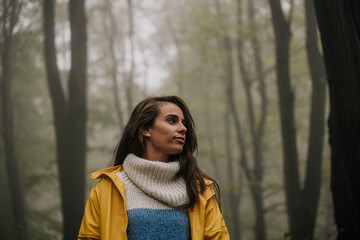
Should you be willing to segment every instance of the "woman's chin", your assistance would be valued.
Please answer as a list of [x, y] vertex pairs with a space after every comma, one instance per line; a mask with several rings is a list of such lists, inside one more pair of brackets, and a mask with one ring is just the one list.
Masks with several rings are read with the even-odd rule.
[[182, 153], [183, 149], [182, 146], [181, 148], [175, 149], [172, 151], [171, 155], [177, 155], [181, 153]]

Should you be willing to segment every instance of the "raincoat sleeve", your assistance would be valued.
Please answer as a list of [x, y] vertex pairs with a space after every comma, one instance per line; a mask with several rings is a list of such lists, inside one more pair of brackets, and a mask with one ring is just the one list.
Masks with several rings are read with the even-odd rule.
[[224, 221], [222, 214], [214, 197], [210, 198], [212, 199], [209, 199], [206, 205], [205, 212], [205, 220], [204, 239], [207, 240], [217, 240], [230, 239], [229, 234]]
[[88, 198], [85, 208], [85, 210], [80, 229], [79, 231], [78, 240], [91, 240], [100, 239], [100, 223], [99, 204], [98, 197], [96, 193], [95, 187], [93, 187]]

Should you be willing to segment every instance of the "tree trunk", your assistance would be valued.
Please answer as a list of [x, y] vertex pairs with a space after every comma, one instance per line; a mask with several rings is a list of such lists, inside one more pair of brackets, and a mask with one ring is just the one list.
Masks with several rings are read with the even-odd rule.
[[146, 48], [145, 48], [143, 43], [138, 38], [137, 45], [142, 56], [143, 67], [144, 69], [142, 74], [143, 76], [143, 83], [142, 88], [143, 98], [147, 97], [148, 95], [148, 82], [149, 76], [148, 72], [149, 68], [149, 62], [146, 55]]
[[303, 191], [302, 211], [304, 214], [302, 221], [303, 221], [303, 237], [307, 239], [313, 239], [316, 221], [317, 211], [320, 196], [322, 169], [322, 156], [324, 143], [325, 123], [325, 117], [326, 87], [325, 72], [323, 58], [319, 50], [317, 32], [317, 26], [313, 2], [312, 0], [305, 0], [306, 32], [306, 46], [308, 62], [312, 84], [310, 119], [310, 128], [308, 146], [306, 175], [304, 188]]
[[177, 32], [174, 27], [174, 25], [171, 18], [169, 10], [169, 2], [165, 0], [165, 8], [167, 12], [166, 16], [166, 20], [169, 32], [174, 44], [177, 51], [177, 64], [175, 68], [176, 80], [177, 85], [178, 93], [181, 97], [184, 93], [184, 89], [182, 81], [182, 76], [180, 75], [184, 74], [184, 59], [179, 37], [177, 36]]
[[[233, 71], [232, 48], [231, 41], [228, 35], [226, 33], [219, 37], [219, 44], [224, 54], [224, 70], [225, 78], [224, 76], [225, 84], [225, 93], [227, 97], [227, 105], [228, 111], [233, 119], [235, 128], [235, 132], [237, 143], [239, 148], [240, 154], [239, 158], [240, 162], [239, 162], [243, 169], [245, 173], [247, 179], [252, 179], [251, 173], [248, 165], [248, 161], [247, 157], [246, 152], [245, 142], [242, 130], [242, 126], [239, 118], [237, 112], [236, 105], [234, 97], [234, 88], [233, 83], [234, 75]], [[224, 20], [223, 15], [220, 8], [220, 4], [218, 0], [215, 0], [216, 8], [218, 16], [220, 23]], [[240, 207], [240, 195], [238, 198], [234, 195], [229, 197], [233, 203], [239, 205], [236, 207]], [[241, 226], [235, 226], [232, 224], [233, 229], [236, 229]], [[240, 233], [236, 233], [235, 236], [241, 238]], [[237, 215], [235, 211], [233, 216]], [[237, 200], [237, 203], [233, 202]], [[240, 224], [240, 221], [237, 222]]]
[[128, 30], [128, 32], [130, 45], [130, 69], [128, 74], [127, 75], [127, 82], [126, 93], [128, 109], [128, 114], [130, 115], [133, 109], [132, 103], [133, 87], [134, 76], [135, 68], [135, 62], [134, 47], [135, 49], [134, 42], [134, 36], [133, 11], [132, 0], [127, 0], [128, 8], [129, 32]]
[[[250, 132], [253, 148], [254, 169], [252, 171], [251, 177], [247, 180], [253, 184], [250, 184], [250, 191], [253, 199], [256, 216], [254, 232], [255, 238], [257, 240], [267, 240], [266, 229], [266, 225], [264, 213], [263, 198], [262, 196], [263, 192], [262, 186], [263, 176], [263, 158], [262, 153], [263, 125], [265, 121], [266, 112], [266, 108], [262, 108], [261, 116], [262, 118], [258, 130], [256, 122], [254, 104], [252, 94], [252, 82], [246, 64], [245, 59], [243, 56], [244, 49], [243, 47], [244, 43], [241, 36], [241, 30], [243, 30], [241, 0], [237, 0], [237, 29], [237, 53], [241, 78], [245, 89], [245, 93], [247, 101], [248, 123], [250, 128]], [[253, 35], [252, 44], [254, 49], [255, 61], [257, 67], [257, 71], [263, 72], [263, 69], [258, 69], [262, 66], [259, 47], [254, 33]], [[252, 8], [252, 2], [249, 5], [249, 16], [254, 17], [254, 12]], [[262, 98], [262, 106], [266, 106], [266, 98]], [[264, 87], [264, 81], [260, 82], [260, 86]], [[266, 89], [260, 89], [264, 91]], [[264, 79], [259, 79], [260, 81]]]
[[20, 239], [26, 239], [27, 237], [26, 231], [25, 206], [24, 199], [19, 174], [15, 148], [13, 111], [11, 91], [12, 93], [11, 82], [12, 80], [10, 74], [11, 63], [10, 52], [13, 30], [18, 20], [18, 17], [21, 10], [21, 6], [15, 0], [10, 3], [6, 0], [2, 0], [2, 30], [1, 66], [2, 70], [0, 86], [1, 96], [1, 107], [4, 149], [5, 151], [5, 163], [9, 186], [11, 203], [12, 203], [12, 214], [13, 216], [17, 235], [13, 238]]
[[281, 124], [283, 147], [285, 184], [286, 198], [291, 239], [300, 240], [313, 238], [320, 192], [321, 180], [321, 167], [323, 146], [324, 130], [324, 120], [325, 88], [322, 61], [317, 45], [316, 26], [311, 6], [308, 1], [306, 4], [307, 30], [307, 37], [306, 44], [312, 84], [310, 123], [310, 129], [308, 145], [307, 167], [304, 188], [301, 189], [299, 176], [294, 111], [294, 94], [290, 85], [289, 58], [289, 46], [291, 34], [290, 29], [290, 21], [285, 19], [279, 0], [269, 0], [272, 14], [272, 19], [276, 41], [276, 63]]
[[60, 184], [63, 220], [63, 239], [68, 240], [76, 238], [82, 217], [84, 206], [85, 172], [86, 138], [86, 122], [87, 118], [86, 97], [86, 73], [87, 65], [86, 61], [87, 53], [86, 45], [87, 41], [86, 30], [86, 22], [84, 1], [80, 0], [71, 0], [69, 4], [69, 9], [71, 36], [71, 66], [68, 84], [69, 98], [67, 101], [61, 87], [59, 71], [57, 66], [56, 57], [54, 24], [54, 17], [55, 1], [44, 1], [43, 11], [44, 19], [44, 48], [46, 64], [46, 69], [48, 85], [53, 106], [57, 148], [57, 156]]
[[233, 158], [231, 148], [231, 123], [230, 119], [231, 113], [229, 106], [227, 104], [225, 115], [225, 140], [226, 148], [227, 168], [227, 172], [228, 180], [230, 184], [230, 189], [228, 193], [226, 193], [228, 199], [230, 212], [229, 213], [230, 217], [229, 226], [229, 231], [231, 234], [231, 239], [240, 240], [241, 238], [241, 222], [239, 216], [239, 208], [241, 204], [240, 201], [240, 195], [241, 189], [235, 183], [237, 182], [235, 178], [233, 173], [234, 169], [233, 164]]
[[360, 1], [354, 1], [330, 0], [325, 2], [316, 0], [315, 5], [318, 23], [321, 36], [329, 88], [331, 109], [328, 123], [329, 127], [331, 154], [331, 189], [333, 194], [334, 210], [334, 216], [338, 231], [338, 240], [353, 239], [360, 239], [360, 177], [359, 173], [360, 169], [360, 93], [360, 20]]
[[294, 239], [298, 239], [299, 231], [301, 228], [300, 213], [300, 184], [298, 168], [298, 155], [297, 150], [294, 111], [294, 94], [290, 85], [289, 58], [290, 40], [291, 36], [290, 27], [290, 23], [285, 18], [281, 8], [281, 4], [279, 0], [269, 0], [271, 8], [273, 25], [275, 34], [276, 44], [276, 63], [277, 83], [279, 100], [282, 140], [284, 164], [284, 176], [286, 199], [288, 214], [288, 218], [291, 237]]
[[120, 98], [120, 91], [118, 85], [118, 60], [115, 53], [115, 42], [116, 38], [118, 35], [118, 31], [116, 23], [113, 12], [112, 11], [112, 5], [111, 0], [106, 0], [105, 2], [106, 14], [110, 20], [110, 24], [108, 33], [109, 47], [109, 51], [111, 59], [111, 74], [113, 86], [113, 96], [115, 105], [115, 109], [118, 120], [119, 125], [121, 131], [124, 127], [124, 119]]
[[296, 136], [294, 119], [294, 94], [290, 85], [289, 58], [289, 48], [291, 34], [290, 29], [290, 24], [286, 20], [283, 14], [279, 0], [269, 0], [271, 8], [273, 25], [275, 33], [276, 45], [276, 65], [277, 83], [279, 99], [282, 140], [283, 149], [285, 186], [288, 214], [291, 236], [295, 237], [300, 221], [298, 221], [297, 215], [299, 212], [299, 206], [300, 202], [298, 198], [300, 191], [300, 186], [298, 168], [298, 156], [296, 144]]

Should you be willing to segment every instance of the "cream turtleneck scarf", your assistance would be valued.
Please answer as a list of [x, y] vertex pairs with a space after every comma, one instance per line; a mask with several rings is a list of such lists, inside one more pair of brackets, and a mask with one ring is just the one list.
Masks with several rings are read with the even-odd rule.
[[120, 172], [118, 175], [124, 182], [127, 193], [127, 201], [128, 199], [128, 192], [136, 192], [136, 188], [140, 189], [144, 193], [167, 205], [172, 208], [180, 208], [188, 203], [189, 199], [186, 190], [186, 184], [182, 176], [179, 175], [180, 167], [179, 161], [169, 162], [160, 162], [147, 160], [136, 156], [133, 154], [129, 154], [126, 158], [123, 164], [124, 171]]

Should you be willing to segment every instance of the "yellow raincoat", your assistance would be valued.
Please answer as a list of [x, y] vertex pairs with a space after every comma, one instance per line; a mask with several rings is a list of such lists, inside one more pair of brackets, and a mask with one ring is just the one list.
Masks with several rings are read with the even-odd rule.
[[[92, 189], [88, 198], [85, 208], [84, 216], [81, 225], [78, 237], [78, 240], [92, 240], [96, 239], [107, 240], [123, 240], [127, 239], [126, 231], [128, 222], [126, 208], [125, 188], [124, 184], [121, 180], [115, 173], [123, 170], [122, 166], [116, 166], [91, 173], [90, 177], [94, 179], [102, 178]], [[229, 239], [228, 231], [216, 201], [213, 197], [215, 193], [213, 189], [209, 186], [211, 183], [210, 180], [204, 194], [200, 195], [198, 203], [196, 203], [193, 209], [188, 209], [191, 231], [191, 240], [210, 239]]]

